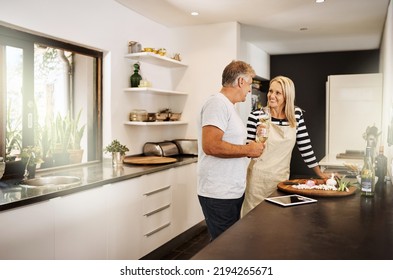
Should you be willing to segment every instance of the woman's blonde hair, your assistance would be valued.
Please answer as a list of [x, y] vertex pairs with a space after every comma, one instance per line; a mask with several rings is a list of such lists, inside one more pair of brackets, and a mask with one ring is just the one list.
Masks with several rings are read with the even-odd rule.
[[269, 84], [269, 86], [273, 83], [271, 82], [276, 82], [280, 84], [282, 88], [284, 97], [285, 105], [284, 111], [290, 127], [296, 127], [295, 106], [294, 104], [295, 100], [295, 87], [293, 82], [290, 78], [283, 76], [277, 76], [271, 80]]

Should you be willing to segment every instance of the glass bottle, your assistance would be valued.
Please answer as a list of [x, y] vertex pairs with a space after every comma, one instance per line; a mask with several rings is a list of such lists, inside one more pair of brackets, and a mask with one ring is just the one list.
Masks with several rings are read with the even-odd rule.
[[371, 153], [371, 147], [366, 147], [366, 154], [364, 160], [364, 164], [362, 169], [360, 173], [361, 179], [361, 195], [364, 196], [373, 196], [374, 194], [375, 187], [374, 180], [374, 171]]
[[379, 153], [375, 161], [375, 175], [379, 178], [378, 181], [380, 182], [384, 182], [385, 178], [385, 177], [387, 174], [387, 158], [388, 157], [384, 156], [384, 148], [385, 147], [381, 146], [379, 148]]
[[140, 67], [138, 63], [136, 63], [132, 66], [134, 66], [134, 74], [131, 75], [130, 79], [131, 87], [138, 87], [142, 78], [139, 72]]

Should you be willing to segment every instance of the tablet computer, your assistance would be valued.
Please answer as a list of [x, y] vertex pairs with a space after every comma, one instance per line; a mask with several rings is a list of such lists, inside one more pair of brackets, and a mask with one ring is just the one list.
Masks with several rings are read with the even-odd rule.
[[291, 206], [303, 204], [312, 203], [317, 202], [317, 200], [310, 198], [302, 196], [295, 194], [291, 194], [293, 195], [289, 195], [273, 197], [266, 198], [267, 201], [278, 204], [282, 206]]

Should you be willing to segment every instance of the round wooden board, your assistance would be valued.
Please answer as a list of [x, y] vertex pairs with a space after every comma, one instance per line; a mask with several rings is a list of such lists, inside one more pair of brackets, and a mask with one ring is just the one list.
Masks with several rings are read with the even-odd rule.
[[[348, 192], [333, 191], [327, 190], [305, 189], [297, 189], [292, 187], [293, 184], [303, 184], [309, 179], [296, 179], [292, 180], [288, 180], [283, 182], [280, 182], [277, 186], [278, 189], [284, 192], [301, 195], [313, 197], [340, 197], [352, 195], [356, 193], [357, 188], [354, 186], [350, 186]], [[312, 179], [318, 184], [322, 184], [325, 182], [321, 179], [316, 179], [318, 180]]]
[[139, 156], [137, 157], [126, 157], [123, 162], [125, 163], [132, 164], [145, 165], [158, 164], [162, 164], [173, 163], [177, 161], [177, 159], [168, 157], [152, 156]]

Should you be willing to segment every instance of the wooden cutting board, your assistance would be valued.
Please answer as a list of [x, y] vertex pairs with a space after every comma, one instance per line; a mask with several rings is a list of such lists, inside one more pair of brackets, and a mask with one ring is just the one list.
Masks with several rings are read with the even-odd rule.
[[[352, 186], [348, 187], [349, 191], [347, 192], [334, 191], [328, 190], [306, 189], [297, 189], [292, 187], [293, 184], [303, 184], [308, 180], [306, 179], [295, 179], [293, 180], [289, 180], [282, 182], [280, 182], [277, 186], [278, 189], [284, 192], [301, 195], [313, 197], [340, 197], [352, 195], [356, 193], [357, 188], [356, 186]], [[319, 179], [315, 180], [314, 178], [314, 180], [318, 184], [323, 184], [325, 180]]]
[[123, 162], [125, 163], [134, 164], [144, 165], [159, 164], [163, 164], [172, 163], [177, 161], [177, 159], [168, 157], [152, 156], [138, 156], [136, 157], [126, 157]]

